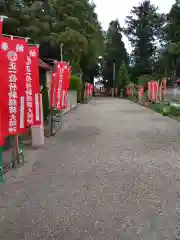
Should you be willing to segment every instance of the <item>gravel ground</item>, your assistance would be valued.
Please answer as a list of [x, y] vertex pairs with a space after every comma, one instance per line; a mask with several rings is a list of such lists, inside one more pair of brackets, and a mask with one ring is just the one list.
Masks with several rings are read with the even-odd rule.
[[33, 164], [31, 168], [28, 164], [21, 168], [21, 176], [0, 187], [0, 240], [54, 240], [118, 240], [131, 239], [135, 240], [144, 239], [148, 240], [167, 239], [179, 239], [180, 229], [180, 123], [160, 115], [128, 101], [110, 98], [97, 98], [71, 112], [64, 117], [64, 125], [60, 132], [54, 137], [50, 138], [46, 141], [45, 148], [37, 151], [33, 156]]

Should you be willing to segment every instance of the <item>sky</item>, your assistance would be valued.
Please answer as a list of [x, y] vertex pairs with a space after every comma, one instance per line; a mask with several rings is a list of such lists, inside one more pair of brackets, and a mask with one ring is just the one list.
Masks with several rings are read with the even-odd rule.
[[[125, 26], [125, 19], [127, 15], [129, 15], [131, 10], [134, 5], [138, 5], [138, 3], [142, 1], [139, 0], [96, 0], [92, 1], [96, 4], [96, 11], [98, 15], [99, 20], [101, 23], [104, 30], [107, 30], [110, 21], [115, 19], [118, 18], [121, 26]], [[159, 7], [159, 12], [166, 13], [168, 13], [171, 7], [175, 2], [175, 0], [151, 0], [151, 3], [154, 4]], [[123, 40], [125, 44], [126, 48], [128, 52], [131, 52], [131, 46], [126, 37], [124, 36], [123, 35]]]

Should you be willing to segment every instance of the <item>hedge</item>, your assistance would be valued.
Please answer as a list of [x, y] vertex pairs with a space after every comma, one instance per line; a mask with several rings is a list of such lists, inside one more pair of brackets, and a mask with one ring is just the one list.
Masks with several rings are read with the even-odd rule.
[[82, 83], [80, 77], [73, 75], [71, 75], [70, 82], [70, 90], [76, 90], [77, 92], [77, 101], [78, 103], [81, 102], [82, 87]]

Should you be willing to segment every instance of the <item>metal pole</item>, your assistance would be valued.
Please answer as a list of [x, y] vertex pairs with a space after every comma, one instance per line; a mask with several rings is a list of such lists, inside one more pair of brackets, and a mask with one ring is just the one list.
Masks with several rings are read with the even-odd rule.
[[56, 82], [57, 84], [56, 77], [56, 65], [57, 61], [55, 59], [54, 62], [54, 75], [55, 73], [54, 80], [54, 85], [53, 100], [53, 105], [50, 110], [49, 118], [49, 122], [50, 134], [53, 135], [53, 119], [54, 111], [56, 104]]
[[61, 63], [63, 60], [63, 48], [64, 44], [62, 42], [60, 45], [60, 51], [61, 59]]
[[0, 184], [4, 182], [4, 178], [3, 165], [3, 154], [2, 147], [0, 147]]
[[14, 36], [6, 34], [2, 34], [2, 36], [7, 37], [13, 38], [12, 37], [14, 38], [23, 39], [27, 40], [26, 41], [26, 42], [31, 38], [27, 37], [16, 36], [12, 35]]
[[[0, 183], [3, 183], [4, 182], [4, 178], [3, 163], [3, 150], [1, 145], [0, 147]], [[0, 131], [2, 131], [1, 121], [0, 124]], [[1, 116], [2, 118], [1, 113], [1, 108], [0, 111], [0, 122], [1, 120]]]
[[116, 86], [115, 81], [115, 76], [116, 78], [115, 73], [115, 69], [116, 71], [115, 66], [116, 68], [115, 63], [115, 61], [113, 61], [113, 92], [114, 90], [113, 95], [115, 98], [115, 88], [116, 88], [115, 84]]

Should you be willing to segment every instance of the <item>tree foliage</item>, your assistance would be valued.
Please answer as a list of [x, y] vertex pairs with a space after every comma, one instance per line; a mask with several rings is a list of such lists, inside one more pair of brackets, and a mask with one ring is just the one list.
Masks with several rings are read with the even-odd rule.
[[97, 62], [97, 58], [101, 53], [103, 49], [103, 41], [102, 30], [95, 11], [95, 5], [87, 0], [53, 0], [49, 1], [23, 0], [10, 0], [5, 4], [0, 6], [0, 14], [8, 16], [8, 18], [4, 23], [4, 33], [9, 34], [18, 35], [31, 38], [31, 43], [36, 43], [40, 44], [40, 58], [45, 59], [50, 58], [60, 60], [60, 44], [64, 43], [63, 51], [65, 60], [70, 62], [73, 67], [73, 71], [80, 71], [80, 67], [85, 72], [92, 71]]
[[104, 80], [108, 80], [108, 85], [109, 87], [113, 87], [113, 64], [115, 64], [115, 76], [117, 76], [118, 71], [118, 67], [121, 65], [122, 61], [128, 63], [128, 57], [127, 52], [125, 48], [124, 42], [122, 40], [122, 30], [118, 21], [119, 20], [115, 20], [110, 23], [107, 31], [105, 34], [105, 49], [104, 56], [103, 61], [104, 59], [103, 68], [103, 76]]
[[176, 2], [172, 7], [170, 11], [167, 16], [167, 22], [165, 30], [166, 34], [167, 49], [165, 58], [167, 65], [166, 63], [166, 68], [168, 68], [168, 71], [169, 75], [174, 75], [174, 84], [176, 75], [180, 76], [180, 17], [179, 19], [180, 11], [180, 5], [178, 0], [176, 0]]
[[150, 74], [152, 75], [154, 71], [154, 62], [156, 61], [157, 49], [157, 42], [159, 43], [162, 38], [163, 34], [162, 27], [165, 19], [164, 14], [157, 13], [157, 7], [151, 4], [149, 0], [145, 0], [137, 6], [134, 6], [131, 11], [131, 15], [126, 17], [126, 24], [127, 26], [124, 31], [128, 38], [133, 48], [131, 56], [131, 61], [132, 63], [131, 68], [134, 80], [137, 79], [138, 76]]
[[128, 72], [126, 65], [124, 61], [122, 61], [121, 65], [118, 71], [117, 80], [117, 85], [119, 90], [121, 90], [121, 88], [124, 92], [126, 91], [124, 91], [126, 87], [127, 87], [130, 82], [130, 80]]

